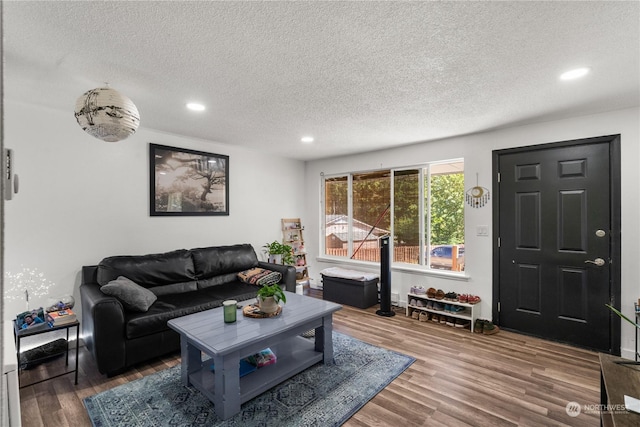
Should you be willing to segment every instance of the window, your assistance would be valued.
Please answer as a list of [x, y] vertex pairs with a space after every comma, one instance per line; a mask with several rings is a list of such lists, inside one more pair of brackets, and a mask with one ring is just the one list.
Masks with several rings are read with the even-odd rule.
[[423, 265], [429, 268], [464, 271], [464, 164], [462, 160], [446, 162], [428, 164], [412, 168], [383, 170], [329, 177], [324, 178], [324, 213], [325, 255], [366, 261], [379, 262], [380, 257], [378, 239], [385, 235], [393, 235], [393, 263]]

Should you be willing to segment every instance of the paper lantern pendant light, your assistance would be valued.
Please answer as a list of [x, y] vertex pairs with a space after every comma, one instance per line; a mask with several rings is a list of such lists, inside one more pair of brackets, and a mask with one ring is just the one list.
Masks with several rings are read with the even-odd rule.
[[125, 139], [136, 132], [140, 119], [138, 110], [131, 100], [117, 91], [109, 87], [102, 87], [87, 91], [77, 99], [75, 109], [75, 116], [78, 123], [84, 131], [97, 138], [109, 142], [116, 142]]

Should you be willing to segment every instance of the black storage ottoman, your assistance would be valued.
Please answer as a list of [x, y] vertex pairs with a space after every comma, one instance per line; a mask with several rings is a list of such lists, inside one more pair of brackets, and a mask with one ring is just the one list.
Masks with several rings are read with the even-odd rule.
[[326, 300], [359, 308], [367, 308], [378, 303], [378, 285], [379, 278], [364, 281], [321, 275], [323, 284], [323, 299]]

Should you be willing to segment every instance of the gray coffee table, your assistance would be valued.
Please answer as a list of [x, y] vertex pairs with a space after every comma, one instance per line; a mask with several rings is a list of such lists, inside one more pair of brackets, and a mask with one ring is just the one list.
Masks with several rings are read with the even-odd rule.
[[[244, 317], [240, 309], [237, 313], [237, 322], [230, 324], [224, 324], [222, 307], [193, 314], [170, 320], [167, 325], [178, 332], [181, 338], [181, 380], [186, 385], [192, 385], [214, 403], [216, 414], [223, 419], [227, 419], [240, 412], [240, 405], [298, 373], [319, 362], [329, 363], [333, 361], [332, 314], [341, 309], [341, 305], [326, 301], [286, 292], [287, 303], [278, 317], [260, 319]], [[263, 367], [243, 377], [239, 378], [239, 360], [270, 347], [277, 357], [277, 363]], [[300, 334], [315, 328], [315, 341], [301, 337]], [[215, 375], [210, 368], [212, 362], [215, 366]], [[251, 304], [256, 300], [249, 300], [243, 304]]]

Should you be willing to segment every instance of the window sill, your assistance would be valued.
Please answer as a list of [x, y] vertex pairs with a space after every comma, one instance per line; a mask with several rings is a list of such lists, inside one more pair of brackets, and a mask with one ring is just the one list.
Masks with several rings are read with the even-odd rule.
[[[403, 272], [428, 276], [437, 277], [445, 279], [461, 281], [469, 281], [470, 277], [464, 272], [453, 272], [445, 270], [429, 269], [411, 266], [407, 264], [397, 264], [391, 266], [391, 270], [394, 271]], [[339, 258], [319, 256], [315, 260], [319, 262], [339, 264], [340, 265], [354, 267], [360, 267], [379, 271], [379, 263], [355, 260], [347, 260], [343, 258]]]

